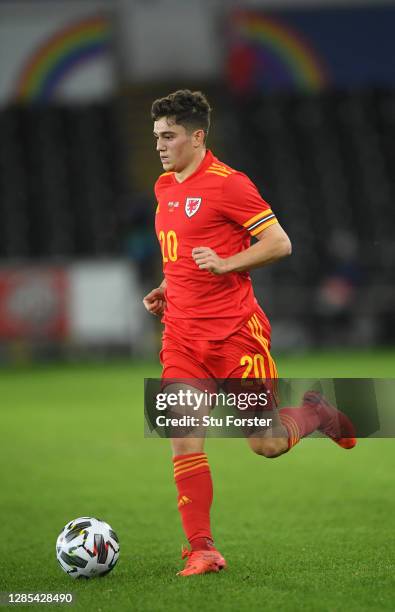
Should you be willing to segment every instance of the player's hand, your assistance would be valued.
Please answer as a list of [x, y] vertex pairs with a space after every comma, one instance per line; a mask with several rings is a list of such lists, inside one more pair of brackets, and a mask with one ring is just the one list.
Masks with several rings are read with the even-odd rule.
[[159, 316], [163, 315], [166, 304], [164, 293], [164, 288], [160, 287], [154, 289], [143, 298], [143, 303], [148, 312], [154, 315]]
[[219, 275], [224, 274], [228, 272], [227, 265], [227, 259], [223, 259], [218, 256], [215, 251], [208, 247], [195, 247], [192, 251], [192, 256], [195, 262], [201, 270], [206, 270], [214, 274]]

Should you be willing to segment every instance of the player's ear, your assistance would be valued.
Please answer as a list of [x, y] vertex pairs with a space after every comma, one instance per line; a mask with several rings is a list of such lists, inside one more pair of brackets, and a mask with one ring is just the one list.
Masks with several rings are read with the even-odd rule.
[[204, 144], [205, 138], [205, 133], [203, 129], [198, 129], [193, 132], [192, 137], [192, 141], [194, 146], [196, 147], [200, 146]]

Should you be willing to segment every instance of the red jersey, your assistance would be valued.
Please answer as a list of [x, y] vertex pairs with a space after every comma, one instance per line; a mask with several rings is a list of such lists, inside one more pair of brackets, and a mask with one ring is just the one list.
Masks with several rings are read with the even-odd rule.
[[159, 177], [155, 185], [157, 204], [155, 228], [162, 252], [164, 274], [167, 285], [165, 294], [167, 306], [162, 320], [167, 333], [205, 340], [222, 340], [241, 328], [257, 307], [249, 272], [236, 272], [218, 275], [199, 269], [192, 257], [192, 249], [199, 246], [210, 247], [223, 259], [249, 248], [251, 237], [278, 221], [268, 204], [263, 200], [255, 186], [245, 174], [231, 168], [214, 157], [211, 151], [207, 151], [204, 159], [195, 172], [182, 182], [177, 182], [174, 172], [166, 172]]

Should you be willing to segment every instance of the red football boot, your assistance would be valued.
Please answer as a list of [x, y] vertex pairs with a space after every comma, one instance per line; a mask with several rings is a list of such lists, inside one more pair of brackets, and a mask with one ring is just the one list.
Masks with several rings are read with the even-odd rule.
[[345, 449], [350, 449], [354, 447], [357, 442], [355, 429], [353, 424], [346, 415], [334, 407], [319, 393], [315, 391], [307, 391], [303, 397], [303, 404], [314, 406], [320, 419], [320, 425], [318, 429], [340, 446]]
[[226, 561], [216, 549], [206, 550], [199, 550], [193, 551], [183, 548], [182, 553], [182, 559], [187, 558], [186, 567], [176, 574], [180, 576], [186, 576], [216, 572], [226, 568]]

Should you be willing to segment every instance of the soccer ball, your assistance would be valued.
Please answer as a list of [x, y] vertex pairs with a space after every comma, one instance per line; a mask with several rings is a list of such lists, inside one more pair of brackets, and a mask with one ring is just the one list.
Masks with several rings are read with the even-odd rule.
[[63, 570], [73, 578], [89, 578], [106, 575], [112, 570], [118, 561], [119, 553], [119, 539], [108, 523], [96, 518], [88, 517], [79, 517], [66, 525], [57, 538], [56, 547], [56, 557]]

